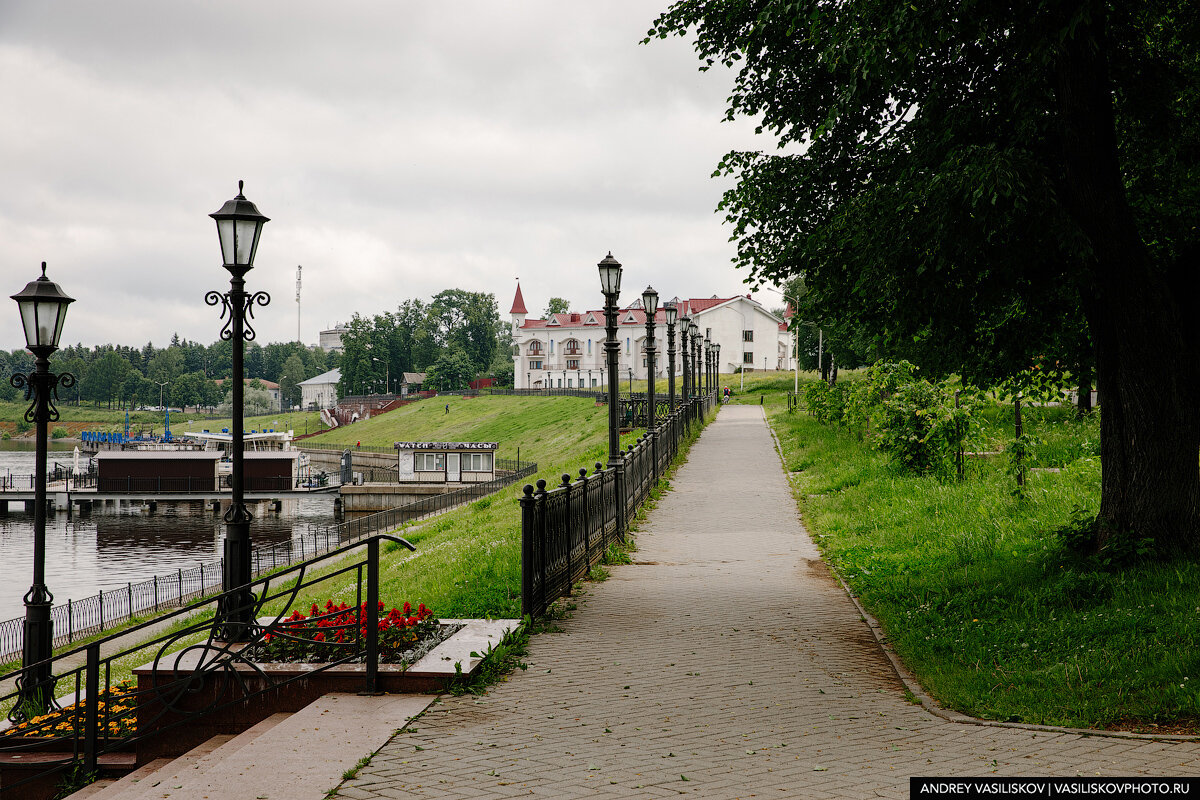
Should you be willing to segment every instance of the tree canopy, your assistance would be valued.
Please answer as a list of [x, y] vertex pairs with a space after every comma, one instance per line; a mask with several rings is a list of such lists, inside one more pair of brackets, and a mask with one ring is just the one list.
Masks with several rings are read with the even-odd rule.
[[751, 116], [778, 144], [776, 152], [732, 152], [717, 170], [737, 179], [720, 204], [738, 243], [736, 262], [759, 281], [804, 277], [814, 318], [852, 320], [892, 349], [905, 347], [937, 371], [954, 371], [981, 382], [999, 381], [1048, 353], [1088, 369], [1093, 355], [1101, 378], [1103, 477], [1096, 546], [1117, 535], [1151, 537], [1163, 552], [1195, 547], [1200, 520], [1200, 415], [1192, 410], [1199, 381], [1195, 294], [1188, 285], [1200, 246], [1200, 5], [1182, 0], [1140, 3], [965, 0], [895, 3], [880, 0], [679, 0], [657, 19], [647, 38], [694, 34], [703, 70], [719, 62], [736, 70], [726, 117]]

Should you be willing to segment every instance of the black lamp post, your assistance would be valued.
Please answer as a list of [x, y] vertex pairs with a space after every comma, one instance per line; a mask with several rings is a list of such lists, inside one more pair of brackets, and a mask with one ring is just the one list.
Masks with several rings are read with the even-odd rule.
[[651, 442], [651, 452], [652, 472], [657, 478], [657, 444], [655, 382], [655, 366], [656, 346], [655, 339], [656, 317], [659, 299], [658, 294], [651, 286], [647, 286], [642, 295], [644, 309], [646, 316], [646, 332], [647, 336], [645, 349], [647, 373], [646, 420], [646, 430]]
[[26, 400], [33, 400], [23, 417], [36, 425], [33, 583], [24, 598], [26, 609], [24, 629], [22, 672], [16, 681], [20, 697], [8, 716], [15, 722], [26, 721], [55, 707], [52, 669], [53, 641], [53, 624], [51, 616], [53, 597], [45, 583], [45, 560], [48, 423], [59, 420], [59, 414], [52, 401], [57, 400], [57, 387], [71, 388], [76, 380], [70, 373], [53, 374], [49, 370], [49, 357], [58, 347], [67, 308], [73, 300], [45, 275], [46, 265], [43, 261], [41, 277], [28, 283], [22, 291], [12, 297], [19, 306], [28, 350], [36, 357], [33, 373], [15, 375], [9, 380], [13, 387], [26, 390]]
[[693, 380], [694, 399], [698, 400], [701, 394], [700, 352], [700, 336], [698, 326], [694, 320], [690, 327], [691, 332], [693, 368], [692, 372]]
[[604, 310], [606, 326], [606, 337], [604, 345], [608, 372], [609, 449], [608, 468], [614, 470], [615, 479], [617, 531], [619, 535], [624, 536], [624, 462], [619, 440], [619, 382], [618, 367], [619, 345], [617, 338], [617, 306], [623, 265], [614, 259], [611, 252], [598, 265], [602, 290], [605, 300]]
[[711, 349], [712, 345], [710, 338], [705, 337], [704, 342], [704, 348], [703, 352], [705, 376], [705, 395], [711, 395], [712, 389]]
[[719, 354], [721, 349], [719, 343], [713, 343], [713, 359], [714, 381], [714, 386], [719, 393], [721, 389], [720, 385], [721, 381], [720, 376], [720, 358]]
[[669, 402], [668, 407], [672, 413], [675, 409], [675, 357], [676, 353], [675, 344], [675, 327], [678, 311], [675, 303], [669, 302], [664, 305], [665, 322], [668, 341], [668, 388]]
[[682, 346], [681, 354], [682, 372], [682, 403], [685, 407], [689, 404], [690, 392], [689, 382], [690, 378], [690, 324], [691, 320], [689, 316], [685, 315], [679, 318], [680, 328], [680, 342]]
[[[244, 344], [256, 336], [246, 317], [253, 318], [253, 305], [269, 305], [270, 295], [261, 291], [249, 295], [245, 290], [244, 276], [252, 268], [263, 225], [269, 220], [242, 194], [243, 182], [239, 180], [239, 194], [210, 216], [216, 220], [225, 269], [231, 274], [229, 293], [209, 291], [205, 298], [207, 305], [222, 305], [222, 318], [229, 317], [219, 336], [232, 344], [232, 410], [231, 477], [232, 499], [224, 518], [226, 533], [224, 544], [223, 591], [227, 593], [249, 584], [252, 578], [250, 526], [253, 518], [244, 502]], [[248, 588], [237, 594], [227, 594], [218, 611], [223, 638], [228, 641], [244, 641], [249, 638], [254, 599]]]

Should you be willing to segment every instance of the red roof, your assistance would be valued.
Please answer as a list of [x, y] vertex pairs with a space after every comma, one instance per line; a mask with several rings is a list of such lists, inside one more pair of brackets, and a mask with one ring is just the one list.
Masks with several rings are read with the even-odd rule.
[[528, 312], [525, 306], [520, 286], [518, 282], [512, 308], [509, 314], [527, 314]]
[[[555, 324], [551, 325], [550, 320], [534, 319], [526, 319], [520, 327], [528, 329], [551, 327], [561, 327], [582, 326], [590, 313], [595, 321], [595, 325], [602, 326], [604, 322], [604, 310], [590, 310], [582, 312], [562, 313], [552, 315]], [[679, 305], [679, 316], [690, 316], [728, 302], [735, 298], [697, 298], [681, 301]], [[618, 311], [618, 325], [645, 325], [646, 317], [644, 310], [640, 308], [625, 308]], [[656, 315], [656, 324], [665, 324], [665, 309], [660, 305]], [[517, 300], [520, 300], [520, 290], [518, 285]], [[511, 313], [527, 313], [523, 311], [515, 311]], [[627, 321], [632, 313], [633, 321]], [[523, 302], [520, 307], [524, 309]]]

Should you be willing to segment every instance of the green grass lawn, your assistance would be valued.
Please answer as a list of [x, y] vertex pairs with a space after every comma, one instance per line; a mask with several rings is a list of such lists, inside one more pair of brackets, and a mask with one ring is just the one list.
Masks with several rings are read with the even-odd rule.
[[[1200, 716], [1200, 565], [1188, 561], [1109, 568], [1067, 554], [1055, 531], [1069, 522], [1076, 507], [1097, 508], [1100, 470], [1095, 421], [1074, 422], [1069, 409], [1045, 409], [1026, 416], [1026, 426], [1043, 442], [1038, 464], [1059, 468], [1030, 474], [1026, 499], [1015, 499], [1001, 459], [972, 459], [964, 483], [899, 475], [883, 455], [860, 442], [852, 432], [822, 425], [803, 412], [789, 414], [767, 388], [767, 405], [805, 522], [829, 562], [882, 625], [896, 651], [929, 692], [947, 706], [981, 718], [1061, 725], [1153, 731], [1196, 731]], [[1000, 447], [1011, 429], [1011, 410], [985, 410], [981, 436]]]

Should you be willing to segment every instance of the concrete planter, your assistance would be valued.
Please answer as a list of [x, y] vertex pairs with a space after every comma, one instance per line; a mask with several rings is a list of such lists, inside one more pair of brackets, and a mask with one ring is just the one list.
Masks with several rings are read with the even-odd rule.
[[[140, 701], [138, 707], [138, 733], [158, 732], [138, 742], [137, 761], [139, 766], [157, 758], [178, 756], [216, 735], [239, 733], [274, 713], [298, 711], [321, 696], [332, 692], [357, 693], [365, 688], [365, 664], [347, 664], [322, 670], [319, 663], [286, 663], [236, 664], [226, 671], [205, 673], [169, 709], [163, 701], [154, 700], [156, 686], [168, 685], [192, 670], [200, 654], [195, 651], [186, 651], [174, 664], [145, 665], [134, 670]], [[445, 624], [462, 624], [462, 628], [412, 666], [379, 664], [377, 689], [383, 693], [437, 693], [443, 691], [459, 671], [468, 676], [478, 671], [483, 655], [519, 624], [519, 620], [441, 620]]]

